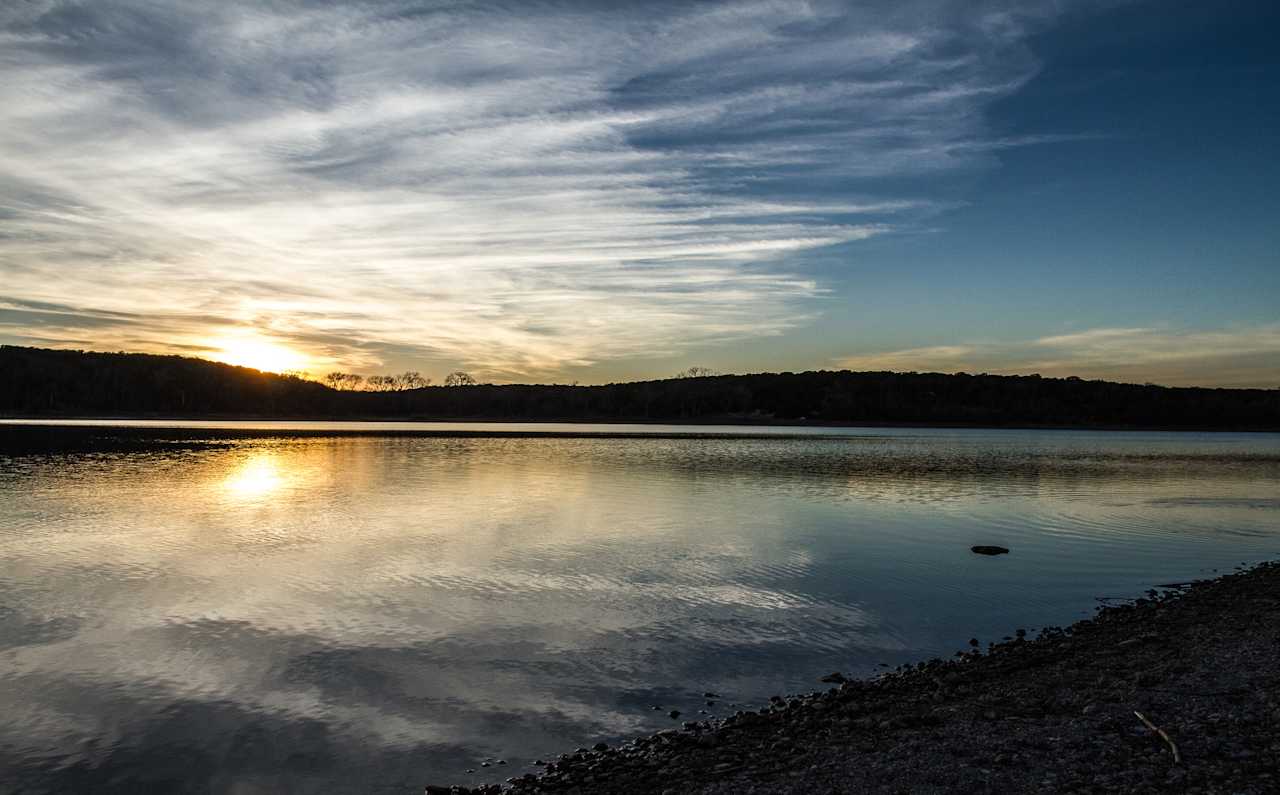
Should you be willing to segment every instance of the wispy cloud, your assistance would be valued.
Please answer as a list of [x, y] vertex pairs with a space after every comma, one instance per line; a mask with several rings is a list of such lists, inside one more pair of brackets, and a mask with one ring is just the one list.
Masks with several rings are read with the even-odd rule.
[[1076, 376], [1134, 382], [1151, 382], [1173, 385], [1280, 388], [1280, 370], [1274, 366], [1280, 359], [1280, 325], [1263, 325], [1244, 328], [1201, 330], [1149, 328], [1100, 328], [1015, 342], [988, 342], [915, 348], [845, 357], [838, 361], [840, 367], [862, 370], [889, 370], [1019, 374], [1038, 373], [1054, 377]]
[[877, 178], [944, 173], [983, 165], [994, 149], [1021, 143], [988, 135], [982, 109], [1023, 84], [1036, 70], [1022, 38], [1052, 15], [1054, 5], [917, 3], [847, 8], [844, 3], [756, 1], [602, 8], [594, 3], [447, 6], [403, 0], [336, 3], [58, 2], [9, 3], [0, 13], [0, 263], [4, 293], [14, 301], [73, 304], [55, 318], [9, 305], [0, 330], [10, 340], [51, 339], [106, 348], [197, 349], [222, 334], [246, 329], [304, 347], [319, 362], [360, 368], [415, 358], [464, 364], [495, 378], [544, 376], [610, 359], [671, 355], [692, 344], [781, 333], [809, 320], [822, 287], [795, 259], [804, 251], [893, 232], [930, 210], [927, 199], [879, 190]]

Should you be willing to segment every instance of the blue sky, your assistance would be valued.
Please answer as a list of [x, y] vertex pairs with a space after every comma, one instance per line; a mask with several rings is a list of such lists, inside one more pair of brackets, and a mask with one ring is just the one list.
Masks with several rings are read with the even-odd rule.
[[834, 368], [1025, 372], [1185, 384], [1280, 387], [1280, 58], [1274, 50], [1280, 15], [1273, 3], [960, 2], [429, 3], [388, 0], [340, 3], [36, 2], [0, 8], [0, 343], [188, 353], [271, 367], [358, 371], [470, 369], [487, 380], [612, 380], [664, 376], [694, 363], [733, 372]]

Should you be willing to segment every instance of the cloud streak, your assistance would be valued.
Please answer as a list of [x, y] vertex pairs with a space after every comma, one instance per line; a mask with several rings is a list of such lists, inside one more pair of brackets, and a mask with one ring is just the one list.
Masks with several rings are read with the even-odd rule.
[[198, 350], [225, 334], [249, 332], [302, 347], [319, 366], [375, 367], [396, 359], [462, 364], [493, 378], [545, 377], [605, 361], [674, 355], [691, 345], [782, 333], [812, 319], [823, 284], [802, 266], [805, 252], [906, 229], [933, 209], [927, 200], [882, 188], [882, 179], [945, 174], [989, 164], [992, 151], [1019, 143], [988, 135], [981, 114], [987, 104], [1017, 89], [1036, 69], [1022, 42], [1052, 11], [930, 2], [858, 10], [821, 2], [730, 2], [603, 10], [595, 4], [449, 5], [413, 2], [162, 4], [112, 0], [92, 3], [36, 2], [0, 10], [0, 271], [9, 300], [77, 305], [56, 318], [11, 307], [0, 319], [0, 332], [12, 341], [52, 340], [91, 347]]
[[1155, 382], [1167, 385], [1280, 388], [1280, 376], [1273, 363], [1280, 360], [1280, 325], [1273, 325], [1211, 330], [1144, 328], [1100, 328], [1015, 342], [989, 342], [923, 347], [845, 357], [837, 361], [840, 367], [859, 370], [890, 370], [1018, 374], [1038, 373], [1056, 377], [1076, 376], [1131, 382]]

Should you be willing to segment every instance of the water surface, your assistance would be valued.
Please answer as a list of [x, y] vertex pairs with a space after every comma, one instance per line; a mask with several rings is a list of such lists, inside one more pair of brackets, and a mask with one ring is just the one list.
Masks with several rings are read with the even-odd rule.
[[[0, 455], [0, 792], [409, 793], [428, 782], [477, 783], [524, 772], [533, 758], [679, 724], [664, 711], [723, 714], [780, 693], [814, 689], [831, 670], [863, 675], [1010, 634], [1014, 628], [1062, 624], [1091, 613], [1099, 597], [1133, 597], [1149, 587], [1280, 555], [1280, 435], [1022, 431], [371, 423], [158, 423], [43, 430], [138, 439], [132, 447], [69, 444], [50, 454], [15, 445]], [[1000, 544], [1014, 551], [997, 559], [972, 555], [973, 544]], [[724, 695], [708, 708], [704, 690]]]

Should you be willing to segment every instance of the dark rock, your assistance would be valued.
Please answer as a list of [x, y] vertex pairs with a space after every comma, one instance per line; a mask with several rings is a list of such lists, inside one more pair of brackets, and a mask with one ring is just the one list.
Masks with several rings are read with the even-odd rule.
[[984, 555], [995, 555], [1008, 554], [1010, 550], [1004, 547], [992, 545], [978, 545], [970, 547], [972, 553]]
[[821, 678], [820, 682], [834, 684], [842, 684], [847, 681], [843, 674], [839, 672], [834, 672]]
[[673, 719], [678, 719], [682, 713], [678, 710], [674, 709], [668, 712], [669, 717]]

